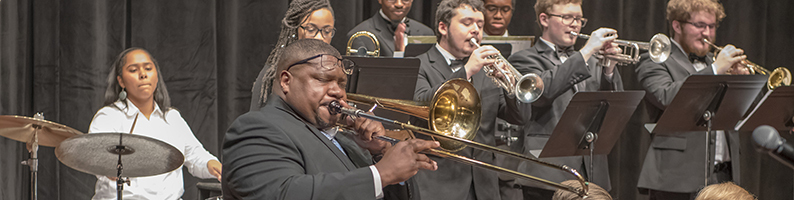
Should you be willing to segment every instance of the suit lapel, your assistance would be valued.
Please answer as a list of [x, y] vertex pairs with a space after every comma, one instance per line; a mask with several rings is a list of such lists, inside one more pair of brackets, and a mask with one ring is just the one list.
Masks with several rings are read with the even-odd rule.
[[434, 47], [427, 53], [428, 59], [432, 67], [442, 75], [443, 79], [443, 80], [447, 80], [452, 76], [453, 72], [449, 65], [447, 63], [444, 57], [440, 52], [434, 44]]
[[670, 50], [672, 51], [670, 58], [672, 58], [672, 62], [677, 62], [679, 66], [681, 66], [689, 73], [688, 75], [694, 74], [697, 73], [697, 72], [693, 65], [689, 60], [688, 55], [685, 55], [682, 50], [677, 46], [679, 45], [671, 45], [674, 47]]
[[321, 132], [316, 127], [312, 126], [301, 117], [280, 97], [276, 95], [271, 95], [271, 98], [275, 98], [277, 104], [276, 107], [281, 110], [291, 115], [297, 120], [304, 122], [306, 129], [311, 132], [315, 137], [317, 139], [325, 145], [327, 149], [334, 153], [336, 156], [343, 164], [349, 171], [356, 168], [350, 159], [338, 148]]
[[562, 62], [554, 55], [555, 53], [554, 49], [553, 49], [540, 40], [538, 40], [539, 42], [534, 45], [533, 48], [535, 48], [539, 55], [544, 58], [551, 62], [556, 66], [559, 66]]
[[375, 26], [375, 30], [378, 32], [374, 34], [382, 37], [380, 39], [381, 47], [385, 47], [391, 52], [395, 51], [393, 45], [383, 45], [386, 44], [394, 44], [394, 40], [393, 35], [390, 30], [388, 26], [389, 26], [385, 19], [378, 13], [377, 12], [373, 18]]

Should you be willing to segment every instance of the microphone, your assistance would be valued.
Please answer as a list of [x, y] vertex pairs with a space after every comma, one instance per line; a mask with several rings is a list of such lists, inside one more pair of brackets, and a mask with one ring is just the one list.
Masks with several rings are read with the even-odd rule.
[[767, 152], [769, 155], [790, 168], [794, 169], [794, 146], [786, 142], [786, 140], [780, 137], [776, 129], [771, 126], [763, 125], [756, 128], [753, 132], [753, 138], [757, 147], [759, 151], [763, 152]]

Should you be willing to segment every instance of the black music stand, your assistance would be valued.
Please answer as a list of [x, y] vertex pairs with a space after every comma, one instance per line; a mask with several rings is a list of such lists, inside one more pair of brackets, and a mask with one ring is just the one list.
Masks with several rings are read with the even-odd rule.
[[740, 75], [692, 75], [687, 78], [672, 101], [665, 110], [652, 133], [663, 135], [677, 135], [684, 132], [701, 131], [706, 132], [706, 150], [705, 177], [704, 184], [708, 185], [709, 165], [712, 157], [708, 154], [713, 145], [709, 142], [713, 136], [712, 130], [734, 130], [735, 126], [744, 115], [765, 84], [766, 76]]
[[603, 91], [601, 92], [582, 92], [576, 93], [570, 102], [541, 153], [539, 158], [584, 155], [591, 155], [589, 166], [588, 179], [593, 176], [592, 155], [597, 154], [608, 154], [619, 137], [644, 95], [646, 91], [629, 91], [619, 92]]
[[[436, 43], [410, 43], [406, 45], [404, 56], [404, 58], [415, 57], [426, 52], [432, 48]], [[494, 46], [506, 59], [510, 56], [512, 49], [512, 45], [508, 43], [484, 43], [481, 45], [489, 45]]]
[[735, 130], [746, 132], [752, 132], [757, 127], [761, 125], [769, 125], [778, 130], [790, 130], [794, 125], [792, 119], [794, 116], [794, 86], [781, 86], [772, 91], [767, 92], [764, 97], [751, 112], [748, 117], [741, 121], [736, 125]]
[[[382, 58], [345, 56], [345, 58], [352, 60], [355, 64], [352, 75], [349, 76], [346, 92], [368, 95], [377, 97], [408, 100], [412, 100], [414, 95], [415, 87], [419, 71], [420, 63], [419, 59], [415, 58]], [[380, 116], [401, 121], [409, 121], [409, 116], [384, 109], [375, 109], [374, 114]], [[369, 108], [358, 108], [366, 110]]]

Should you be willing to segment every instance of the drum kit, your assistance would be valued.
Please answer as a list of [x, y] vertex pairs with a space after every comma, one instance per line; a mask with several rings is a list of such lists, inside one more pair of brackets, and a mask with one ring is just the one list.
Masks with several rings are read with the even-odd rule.
[[45, 120], [43, 115], [39, 113], [32, 117], [9, 115], [0, 115], [0, 136], [26, 143], [31, 157], [21, 163], [30, 167], [31, 179], [31, 199], [37, 199], [38, 146], [56, 147], [55, 152], [57, 158], [66, 165], [79, 171], [100, 176], [116, 177], [118, 199], [122, 199], [123, 183], [129, 184], [129, 177], [140, 177], [157, 175], [172, 171], [180, 167], [184, 161], [184, 155], [173, 146], [159, 140], [144, 136], [125, 133], [107, 133], [85, 134], [77, 130], [61, 124]]

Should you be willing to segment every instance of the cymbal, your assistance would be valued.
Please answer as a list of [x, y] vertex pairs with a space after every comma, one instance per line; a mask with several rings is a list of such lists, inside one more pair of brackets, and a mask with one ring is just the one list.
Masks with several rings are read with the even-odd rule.
[[[184, 161], [184, 155], [172, 145], [156, 139], [145, 136], [125, 133], [94, 133], [77, 136], [64, 140], [55, 150], [56, 157], [64, 164], [76, 170], [90, 174], [113, 177], [117, 177], [117, 166], [120, 153], [123, 167], [121, 177], [139, 177], [156, 175], [172, 171], [180, 167]], [[122, 138], [122, 148], [118, 148], [120, 135]]]
[[78, 135], [83, 135], [83, 133], [77, 130], [61, 124], [45, 120], [22, 116], [10, 115], [2, 115], [0, 118], [0, 136], [27, 143], [32, 141], [33, 136], [36, 131], [36, 127], [41, 127], [38, 130], [38, 142], [40, 146], [56, 147], [62, 141], [70, 137]]

